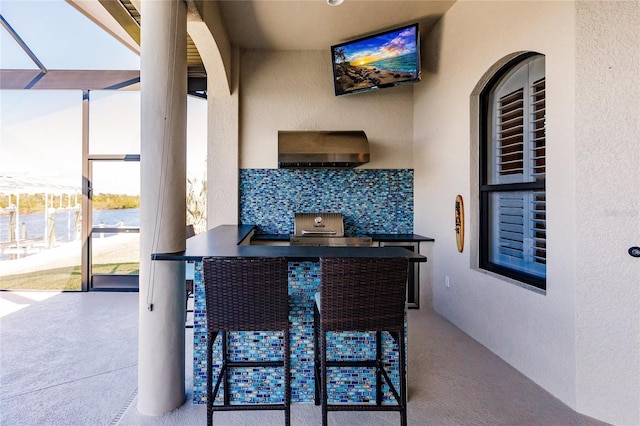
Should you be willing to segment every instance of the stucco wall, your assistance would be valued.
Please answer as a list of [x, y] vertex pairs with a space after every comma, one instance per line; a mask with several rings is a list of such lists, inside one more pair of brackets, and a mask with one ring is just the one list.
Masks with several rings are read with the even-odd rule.
[[413, 142], [413, 85], [383, 89], [378, 91], [338, 97], [334, 95], [330, 50], [324, 51], [241, 51], [240, 64], [240, 168], [277, 168], [277, 130], [364, 130], [370, 142], [371, 161], [361, 168], [412, 168]]
[[[231, 78], [231, 95], [209, 96], [207, 100], [208, 104], [208, 138], [207, 163], [207, 178], [209, 183], [207, 187], [207, 227], [212, 228], [222, 224], [237, 224], [238, 212], [237, 203], [230, 200], [238, 200], [239, 127], [239, 94], [241, 90], [238, 86], [239, 71], [238, 70], [239, 52], [237, 48], [233, 48], [231, 58], [233, 64]], [[208, 81], [219, 76], [208, 75]]]
[[627, 255], [628, 247], [640, 245], [640, 118], [640, 2], [602, 2], [580, 1], [576, 9], [576, 168], [576, 276], [577, 407], [580, 411], [616, 424], [640, 425], [640, 260]]
[[[637, 177], [638, 153], [638, 1], [576, 4], [572, 2], [457, 2], [425, 40], [426, 60], [422, 86], [416, 87], [414, 117], [415, 145], [415, 231], [436, 238], [433, 257], [434, 309], [574, 409], [612, 423], [639, 424], [639, 343], [640, 330], [638, 284], [640, 277], [639, 262], [625, 253], [640, 238], [638, 211], [640, 194]], [[536, 51], [546, 55], [547, 99], [547, 291], [541, 294], [477, 269], [477, 119], [474, 96], [488, 70], [506, 56], [519, 51]], [[455, 248], [453, 208], [456, 194], [463, 194], [467, 209], [466, 250], [460, 255]], [[444, 287], [444, 277], [450, 276], [450, 288]], [[604, 105], [605, 121], [598, 112]]]
[[[425, 40], [424, 85], [415, 89], [415, 232], [435, 237], [433, 260], [434, 309], [470, 335], [570, 406], [575, 407], [575, 217], [574, 114], [573, 110], [574, 62], [574, 5], [569, 2], [457, 2]], [[536, 51], [546, 55], [547, 97], [547, 137], [548, 281], [546, 294], [526, 289], [475, 268], [477, 244], [477, 135], [470, 130], [478, 125], [472, 118], [472, 94], [489, 69], [507, 55], [520, 51]], [[465, 200], [467, 229], [464, 253], [457, 253], [454, 228], [454, 202], [457, 194], [461, 194]], [[445, 276], [449, 276], [450, 288], [444, 287]]]

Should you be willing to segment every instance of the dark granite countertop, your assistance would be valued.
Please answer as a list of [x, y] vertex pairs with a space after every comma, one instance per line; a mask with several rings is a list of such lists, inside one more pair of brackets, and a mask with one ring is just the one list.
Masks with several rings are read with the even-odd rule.
[[253, 240], [266, 241], [289, 241], [291, 236], [290, 234], [255, 234], [252, 238]]
[[373, 241], [386, 242], [429, 242], [436, 241], [432, 238], [416, 234], [369, 234]]
[[369, 258], [408, 257], [411, 262], [426, 262], [427, 260], [425, 256], [400, 247], [331, 247], [281, 246], [237, 245], [249, 235], [254, 228], [252, 225], [222, 225], [186, 240], [186, 251], [174, 253], [155, 253], [151, 255], [152, 260], [173, 260], [184, 261], [189, 260], [198, 261], [207, 256], [244, 257], [285, 257], [292, 261], [312, 261], [317, 262], [322, 257], [365, 257]]
[[[436, 241], [432, 238], [416, 234], [366, 234], [371, 237], [373, 241], [386, 242], [429, 242]], [[252, 239], [260, 241], [288, 241], [292, 235], [288, 234], [255, 234]]]

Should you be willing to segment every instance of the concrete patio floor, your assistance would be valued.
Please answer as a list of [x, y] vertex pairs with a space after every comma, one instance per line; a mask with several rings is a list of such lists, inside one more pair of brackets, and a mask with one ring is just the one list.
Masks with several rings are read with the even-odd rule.
[[[136, 408], [137, 399], [138, 293], [78, 293], [0, 292], [0, 425], [201, 425], [206, 423], [206, 406], [191, 404], [191, 330], [187, 330], [186, 401], [183, 406], [161, 417], [150, 417], [139, 414]], [[409, 310], [409, 425], [601, 425], [605, 424], [575, 412], [504, 362], [432, 310]], [[214, 414], [214, 425], [282, 425], [282, 412], [251, 411]], [[329, 420], [332, 425], [395, 425], [399, 423], [398, 413], [330, 413]], [[292, 425], [315, 425], [321, 422], [321, 411], [312, 404], [293, 404]]]

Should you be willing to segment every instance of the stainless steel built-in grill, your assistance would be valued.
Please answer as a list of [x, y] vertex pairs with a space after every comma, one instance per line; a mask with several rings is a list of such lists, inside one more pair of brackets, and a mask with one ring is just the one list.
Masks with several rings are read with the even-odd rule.
[[344, 236], [344, 224], [342, 215], [339, 213], [295, 213], [294, 224], [294, 235], [290, 239], [290, 244], [296, 246], [360, 246], [369, 247], [373, 244], [371, 237], [361, 236]]

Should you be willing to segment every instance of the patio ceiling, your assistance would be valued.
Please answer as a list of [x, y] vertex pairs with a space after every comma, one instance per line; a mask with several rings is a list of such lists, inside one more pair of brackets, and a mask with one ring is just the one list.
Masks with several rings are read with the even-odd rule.
[[[227, 0], [217, 2], [223, 23], [232, 45], [248, 49], [273, 50], [327, 50], [332, 45], [378, 31], [414, 22], [419, 22], [424, 35], [448, 9], [454, 4], [456, 0], [404, 0], [384, 1], [346, 0], [341, 6], [328, 6], [324, 0]], [[40, 70], [0, 70], [0, 89], [139, 89], [139, 71], [89, 70], [48, 70], [33, 57]], [[139, 54], [141, 17], [139, 0], [65, 0], [71, 5], [128, 47]], [[187, 34], [187, 64], [190, 94], [206, 97], [206, 71], [199, 53], [192, 39]], [[185, 0], [190, 9], [195, 8], [199, 1]]]
[[[325, 0], [184, 0], [189, 10], [197, 14], [202, 2], [216, 3], [224, 26], [232, 45], [245, 49], [272, 50], [324, 50], [335, 44], [383, 30], [419, 21], [423, 33], [427, 32], [444, 13], [454, 4], [456, 0], [345, 0], [341, 6], [329, 6]], [[140, 0], [66, 0], [111, 33], [124, 30], [130, 39], [129, 44], [135, 44], [139, 49], [140, 39]], [[200, 69], [204, 71], [201, 58], [191, 38], [187, 36], [187, 63], [191, 74]], [[95, 7], [97, 3], [106, 9], [120, 28], [116, 29], [105, 20], [100, 18]]]
[[[101, 5], [136, 44], [134, 48], [139, 51], [140, 41], [140, 27], [141, 23], [140, 4], [140, 0], [97, 0]], [[206, 77], [206, 72], [200, 55], [191, 37], [187, 33], [187, 66], [189, 78], [201, 78]], [[87, 2], [81, 2], [74, 0], [67, 1], [71, 4], [85, 13], [89, 12], [86, 5]], [[114, 30], [100, 20], [98, 24], [104, 27], [108, 31]], [[194, 3], [190, 0], [186, 3]]]

